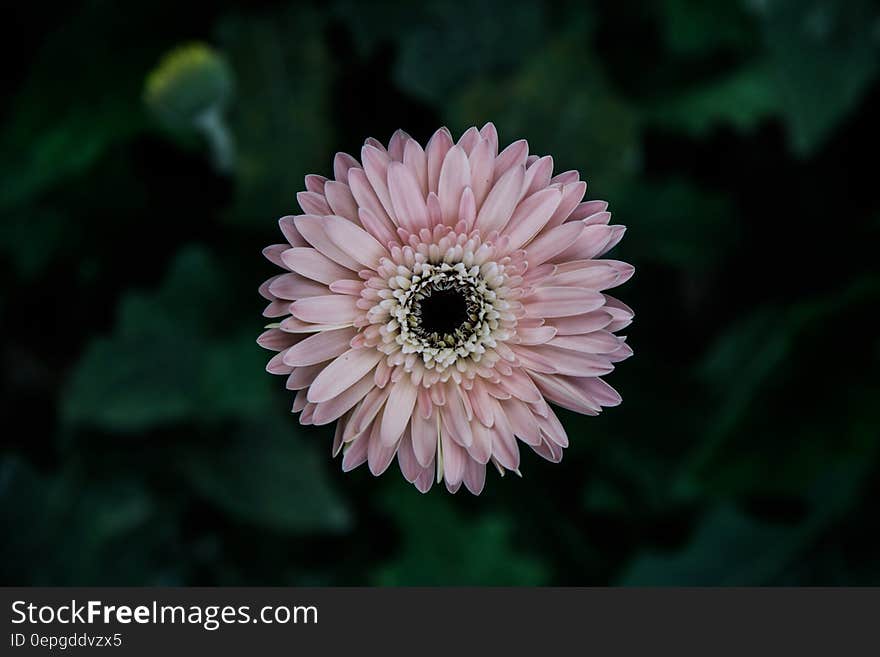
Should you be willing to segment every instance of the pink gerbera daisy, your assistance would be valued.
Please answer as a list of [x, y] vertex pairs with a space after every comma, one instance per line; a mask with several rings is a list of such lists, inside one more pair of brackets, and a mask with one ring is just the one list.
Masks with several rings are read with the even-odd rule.
[[342, 152], [334, 158], [334, 179], [309, 174], [297, 199], [305, 214], [281, 217], [279, 224], [287, 243], [267, 247], [263, 254], [286, 272], [269, 279], [259, 291], [270, 302], [263, 315], [283, 320], [266, 328], [258, 344], [278, 352], [266, 366], [270, 373], [287, 376], [287, 389], [297, 391], [293, 405], [303, 425], [337, 423], [332, 454], [343, 453], [342, 466], [346, 472], [366, 462], [374, 476], [383, 473], [396, 456], [404, 477], [423, 492], [442, 480], [453, 494], [463, 484], [476, 495], [484, 486], [487, 463], [520, 474], [519, 441], [552, 462], [560, 461], [569, 438], [549, 403], [591, 416], [622, 401], [617, 392], [600, 378], [633, 353], [617, 331], [630, 324], [634, 313], [624, 304], [602, 292], [631, 278], [632, 265], [599, 257], [617, 244], [626, 229], [610, 224], [606, 201], [582, 201], [587, 187], [575, 170], [552, 176], [553, 158], [529, 155], [526, 140], [515, 141], [499, 154], [496, 128], [489, 123], [480, 130], [469, 128], [455, 144], [447, 128], [438, 129], [425, 147], [399, 130], [386, 147], [372, 138], [364, 143], [360, 161]]

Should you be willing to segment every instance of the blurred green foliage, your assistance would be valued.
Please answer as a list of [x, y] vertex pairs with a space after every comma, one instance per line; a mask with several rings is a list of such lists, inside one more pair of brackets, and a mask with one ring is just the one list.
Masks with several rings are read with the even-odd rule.
[[[712, 4], [696, 0], [455, 3], [339, 0], [204, 6], [89, 0], [49, 16], [36, 7], [19, 7], [11, 19], [21, 40], [0, 105], [0, 231], [3, 447], [0, 451], [0, 520], [5, 528], [0, 565], [4, 584], [501, 584], [879, 584], [880, 349], [875, 316], [880, 297], [880, 214], [871, 165], [880, 141], [880, 11], [867, 0], [758, 0]], [[533, 152], [553, 155], [557, 171], [577, 167], [628, 230], [616, 256], [636, 264], [638, 274], [618, 294], [638, 312], [629, 336], [637, 355], [609, 377], [625, 401], [596, 419], [561, 413], [573, 443], [560, 466], [524, 455], [523, 478], [490, 476], [483, 496], [419, 494], [391, 468], [380, 480], [360, 470], [344, 476], [329, 455], [331, 429], [300, 426], [288, 412], [293, 397], [263, 370], [267, 355], [253, 343], [264, 323], [256, 287], [273, 272], [258, 251], [279, 238], [275, 218], [294, 212], [305, 173], [330, 174], [332, 155], [403, 128], [423, 141], [443, 123], [455, 131], [494, 120], [505, 142], [525, 136]], [[227, 167], [219, 166], [210, 131], [169, 130], [143, 100], [144, 83], [168, 53], [193, 42], [223, 63], [220, 126], [234, 147]]]

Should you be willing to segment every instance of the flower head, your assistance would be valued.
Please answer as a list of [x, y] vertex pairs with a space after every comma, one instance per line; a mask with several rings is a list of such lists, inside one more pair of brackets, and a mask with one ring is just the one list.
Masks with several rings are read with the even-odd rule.
[[334, 160], [334, 179], [309, 174], [297, 199], [305, 214], [283, 217], [279, 223], [286, 242], [265, 248], [264, 255], [286, 272], [267, 280], [259, 291], [270, 302], [263, 315], [283, 320], [268, 327], [257, 342], [276, 353], [266, 370], [287, 377], [287, 388], [296, 392], [293, 408], [304, 425], [338, 422], [332, 450], [347, 471], [366, 462], [374, 476], [384, 472], [396, 456], [404, 477], [425, 493], [436, 479], [455, 493], [463, 483], [474, 495], [482, 492], [487, 464], [519, 473], [521, 442], [552, 462], [560, 461], [569, 438], [549, 403], [590, 416], [621, 402], [618, 393], [600, 378], [633, 353], [618, 331], [630, 323], [634, 314], [625, 304], [602, 292], [629, 280], [634, 267], [616, 260], [598, 259], [620, 241], [625, 227], [610, 224], [605, 201], [582, 201], [587, 186], [573, 170], [553, 176], [553, 158], [530, 155], [523, 139], [498, 152], [498, 136], [492, 123], [479, 130], [470, 127], [455, 144], [447, 129], [437, 130], [425, 148], [400, 130], [386, 146], [368, 138], [358, 160], [340, 152]]

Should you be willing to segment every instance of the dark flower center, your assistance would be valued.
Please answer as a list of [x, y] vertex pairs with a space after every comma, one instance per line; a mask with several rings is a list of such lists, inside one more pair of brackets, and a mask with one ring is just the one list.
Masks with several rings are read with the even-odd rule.
[[423, 297], [415, 302], [414, 307], [415, 314], [419, 319], [419, 332], [426, 336], [434, 334], [441, 337], [452, 335], [469, 319], [469, 303], [465, 296], [464, 291], [455, 287], [443, 289], [434, 289], [426, 288]]

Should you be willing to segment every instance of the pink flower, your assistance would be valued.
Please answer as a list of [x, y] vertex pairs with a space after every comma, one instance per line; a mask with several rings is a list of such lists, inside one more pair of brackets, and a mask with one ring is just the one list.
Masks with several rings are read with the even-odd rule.
[[438, 129], [425, 148], [400, 130], [393, 135], [387, 148], [372, 138], [364, 143], [360, 161], [340, 152], [334, 159], [334, 179], [309, 174], [297, 199], [305, 214], [281, 217], [279, 223], [287, 243], [267, 247], [263, 254], [286, 272], [267, 280], [259, 291], [270, 302], [263, 315], [283, 320], [268, 327], [257, 343], [276, 352], [266, 370], [286, 377], [302, 425], [337, 423], [332, 455], [343, 453], [342, 466], [346, 472], [366, 462], [374, 476], [384, 472], [396, 456], [405, 479], [425, 493], [437, 478], [454, 494], [463, 482], [474, 495], [482, 492], [487, 464], [519, 474], [519, 441], [552, 462], [559, 462], [569, 438], [549, 403], [590, 416], [621, 402], [619, 394], [600, 378], [633, 353], [617, 331], [631, 323], [633, 311], [603, 291], [629, 280], [635, 269], [627, 263], [599, 257], [620, 242], [625, 227], [611, 224], [606, 201], [581, 201], [587, 188], [575, 170], [552, 176], [553, 158], [529, 155], [526, 140], [516, 141], [499, 153], [496, 128], [489, 123], [480, 130], [469, 128], [455, 144], [447, 128]]

